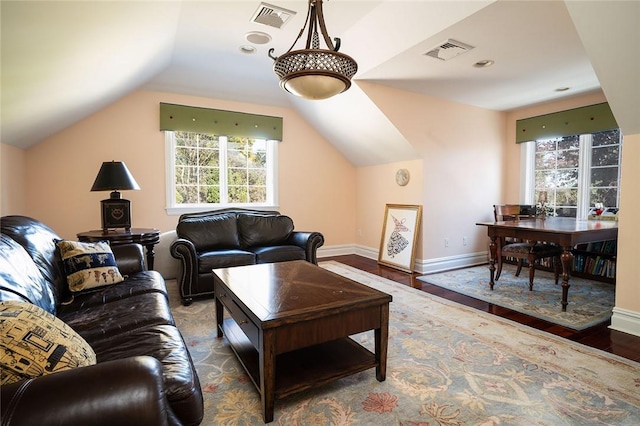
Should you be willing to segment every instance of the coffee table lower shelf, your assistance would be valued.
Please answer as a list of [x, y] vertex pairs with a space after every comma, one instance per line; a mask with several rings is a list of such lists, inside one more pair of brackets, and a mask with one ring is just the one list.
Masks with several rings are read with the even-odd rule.
[[[374, 353], [365, 348], [350, 338], [343, 338], [337, 340], [281, 354], [276, 357], [275, 390], [275, 398], [280, 399], [288, 396], [377, 366]], [[228, 340], [232, 348], [256, 387], [260, 392], [259, 353], [233, 319], [229, 318], [223, 321], [223, 333]]]

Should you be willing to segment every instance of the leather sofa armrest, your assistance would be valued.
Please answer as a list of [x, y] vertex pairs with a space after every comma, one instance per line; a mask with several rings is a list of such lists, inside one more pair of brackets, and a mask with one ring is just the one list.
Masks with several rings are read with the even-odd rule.
[[123, 275], [129, 275], [146, 270], [144, 252], [142, 245], [134, 243], [127, 244], [117, 245], [110, 246], [114, 254], [118, 268]]
[[175, 419], [164, 394], [161, 363], [153, 357], [141, 356], [106, 362], [86, 367], [82, 367], [2, 386], [0, 390], [1, 426], [18, 425], [105, 425], [167, 425]]
[[289, 243], [300, 247], [304, 249], [306, 254], [306, 260], [317, 265], [317, 249], [324, 244], [324, 239], [323, 234], [316, 232], [293, 231], [288, 240]]
[[197, 280], [198, 272], [198, 266], [197, 251], [194, 244], [189, 240], [182, 238], [178, 238], [170, 245], [170, 252], [173, 257], [180, 260], [180, 269], [177, 277], [177, 284], [184, 302], [185, 295], [184, 286], [194, 282]]

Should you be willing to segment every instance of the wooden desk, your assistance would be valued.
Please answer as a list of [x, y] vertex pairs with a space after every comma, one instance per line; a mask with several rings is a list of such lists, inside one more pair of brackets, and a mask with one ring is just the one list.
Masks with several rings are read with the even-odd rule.
[[510, 237], [517, 238], [527, 241], [540, 241], [554, 243], [560, 246], [563, 250], [561, 255], [562, 271], [562, 311], [566, 311], [568, 300], [569, 278], [573, 258], [572, 249], [576, 244], [608, 240], [616, 240], [618, 233], [617, 222], [609, 221], [600, 221], [578, 220], [571, 218], [549, 217], [545, 219], [538, 219], [498, 222], [486, 222], [476, 223], [476, 225], [487, 227], [490, 240], [490, 285], [493, 290], [496, 257], [497, 253], [497, 239], [501, 237]]
[[146, 247], [147, 267], [151, 271], [154, 267], [154, 245], [158, 244], [160, 240], [160, 230], [153, 228], [131, 228], [130, 230], [118, 229], [112, 229], [105, 232], [102, 230], [94, 230], [76, 234], [80, 242], [91, 242], [108, 241], [112, 245], [132, 243], [137, 243]]

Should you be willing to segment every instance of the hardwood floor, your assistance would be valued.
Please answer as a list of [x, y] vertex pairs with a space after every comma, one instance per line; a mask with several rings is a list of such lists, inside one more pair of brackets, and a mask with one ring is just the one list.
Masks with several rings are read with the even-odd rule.
[[570, 329], [505, 308], [476, 299], [417, 280], [418, 274], [410, 274], [380, 265], [374, 260], [356, 255], [347, 255], [322, 258], [318, 261], [334, 260], [362, 270], [421, 290], [434, 295], [512, 320], [516, 322], [578, 342], [582, 344], [609, 352], [625, 358], [640, 362], [640, 338], [629, 334], [609, 329], [609, 322], [605, 323], [580, 331]]

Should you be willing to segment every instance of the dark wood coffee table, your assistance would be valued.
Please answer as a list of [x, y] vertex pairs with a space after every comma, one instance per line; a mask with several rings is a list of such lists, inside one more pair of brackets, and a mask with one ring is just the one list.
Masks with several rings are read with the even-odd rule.
[[[386, 377], [389, 307], [391, 296], [324, 269], [305, 261], [292, 261], [217, 269], [213, 269], [218, 337], [225, 335], [234, 351], [261, 395], [265, 424], [273, 420], [275, 400], [375, 367], [377, 381], [384, 381]], [[348, 336], [374, 329], [375, 353], [367, 350]], [[230, 314], [230, 318], [223, 319], [223, 305]]]

